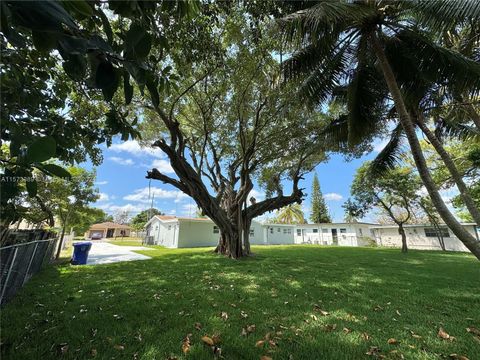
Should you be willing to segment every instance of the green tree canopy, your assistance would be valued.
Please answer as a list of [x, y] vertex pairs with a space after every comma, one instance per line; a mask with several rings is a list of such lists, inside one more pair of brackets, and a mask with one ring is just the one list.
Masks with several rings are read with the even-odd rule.
[[329, 214], [328, 209], [322, 194], [320, 187], [320, 185], [317, 174], [315, 173], [313, 178], [311, 198], [311, 206], [310, 221], [313, 223], [331, 223], [331, 219]]

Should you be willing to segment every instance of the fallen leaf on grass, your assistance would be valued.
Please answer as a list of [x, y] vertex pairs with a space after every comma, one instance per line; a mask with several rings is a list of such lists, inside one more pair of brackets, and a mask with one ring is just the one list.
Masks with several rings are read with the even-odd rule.
[[191, 338], [192, 334], [187, 334], [187, 336], [183, 339], [182, 344], [182, 351], [185, 355], [186, 354], [190, 351], [191, 343], [190, 336]]
[[241, 317], [244, 319], [246, 319], [248, 316], [248, 314], [242, 310], [240, 313]]
[[58, 350], [61, 355], [62, 353], [62, 355], [67, 353], [69, 348], [69, 345], [66, 343], [62, 343], [58, 345]]
[[397, 345], [399, 342], [394, 338], [389, 338], [387, 341], [388, 344], [393, 345]]
[[195, 329], [197, 330], [201, 330], [202, 328], [202, 327], [201, 323], [197, 322], [194, 324]]
[[377, 357], [379, 358], [383, 358], [386, 357], [380, 354], [381, 350], [376, 346], [371, 346], [367, 352], [364, 354], [371, 356]]
[[364, 339], [362, 340], [368, 341], [372, 338], [371, 337], [367, 332], [363, 332], [361, 335], [361, 337]]
[[335, 324], [328, 324], [324, 326], [323, 325], [323, 330], [326, 332], [331, 332], [335, 330], [336, 330], [337, 325]]
[[114, 348], [117, 350], [123, 351], [125, 349], [124, 345], [117, 344], [113, 346], [115, 347]]
[[400, 316], [401, 316], [401, 312], [400, 314], [399, 310], [396, 310], [396, 314]]
[[91, 357], [96, 357], [97, 355], [97, 351], [94, 347], [93, 349], [91, 349], [90, 353]]
[[255, 345], [255, 347], [262, 347], [264, 345], [265, 341], [263, 340], [258, 340]]
[[475, 335], [480, 336], [480, 330], [474, 327], [468, 327], [467, 326], [466, 331]]
[[343, 330], [343, 332], [347, 334], [352, 332], [352, 330], [348, 328], [344, 327]]
[[455, 339], [455, 337], [451, 336], [441, 327], [440, 326], [438, 333], [438, 337], [439, 337], [445, 340], [454, 341]]
[[470, 360], [465, 356], [459, 355], [455, 353], [453, 353], [449, 355], [450, 360], [451, 359], [458, 360]]
[[323, 316], [327, 316], [331, 314], [327, 311], [321, 309], [319, 305], [315, 304], [314, 307], [314, 311], [320, 312], [319, 313]]
[[226, 312], [221, 312], [220, 316], [224, 321], [228, 320], [228, 313]]
[[201, 339], [204, 343], [210, 346], [213, 346], [214, 344], [213, 340], [209, 337], [207, 336], [203, 336]]
[[318, 319], [316, 315], [312, 314], [309, 316], [315, 321], [319, 320]]
[[271, 357], [264, 355], [262, 356], [261, 356], [260, 360], [273, 360]]
[[256, 325], [252, 324], [253, 325], [247, 325], [246, 327], [242, 328], [242, 336], [247, 336], [251, 333], [253, 333], [256, 329]]

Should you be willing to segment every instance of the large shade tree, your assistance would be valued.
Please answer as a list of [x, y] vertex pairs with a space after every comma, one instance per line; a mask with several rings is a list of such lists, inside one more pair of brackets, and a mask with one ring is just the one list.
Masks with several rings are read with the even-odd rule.
[[417, 177], [409, 167], [391, 169], [382, 176], [377, 176], [370, 171], [370, 163], [366, 162], [358, 169], [351, 187], [351, 192], [353, 200], [349, 204], [354, 208], [360, 208], [367, 210], [377, 207], [393, 222], [398, 226], [398, 231], [401, 236], [402, 242], [402, 252], [407, 252], [408, 248], [406, 234], [404, 228], [404, 224], [408, 223], [412, 219], [416, 204], [418, 185]]
[[[280, 46], [274, 28], [260, 21], [254, 23], [238, 9], [231, 11], [229, 15], [220, 17], [218, 25], [211, 30], [212, 23], [208, 22], [208, 31], [199, 30], [199, 34], [207, 37], [202, 55], [195, 64], [181, 62], [184, 55], [179, 54], [174, 67], [186, 77], [177, 93], [152, 104], [146, 113], [143, 136], [155, 140], [153, 145], [160, 148], [168, 157], [176, 176], [169, 176], [156, 169], [149, 171], [148, 178], [156, 179], [173, 186], [193, 198], [197, 205], [220, 228], [220, 238], [217, 252], [235, 258], [250, 254], [248, 238], [249, 229], [252, 219], [265, 213], [302, 201], [304, 194], [300, 186], [302, 176], [313, 169], [316, 164], [325, 159], [324, 150], [316, 135], [324, 125], [324, 116], [307, 112], [293, 94], [291, 86], [280, 87], [280, 65], [275, 52]], [[251, 196], [255, 181], [266, 189], [267, 197], [259, 202]], [[282, 185], [285, 180], [289, 182], [288, 193]], [[200, 17], [195, 24], [199, 27], [203, 26]]]
[[447, 207], [442, 198], [427, 166], [416, 131], [416, 121], [410, 110], [408, 99], [412, 89], [401, 81], [399, 74], [405, 73], [407, 66], [409, 72], [419, 78], [429, 78], [429, 83], [446, 83], [459, 92], [476, 92], [480, 87], [480, 65], [457, 52], [437, 45], [430, 34], [439, 34], [463, 22], [474, 21], [480, 19], [480, 7], [479, 2], [442, 0], [438, 2], [420, 1], [400, 1], [396, 2], [372, 1], [324, 1], [296, 3], [297, 11], [281, 19], [291, 39], [299, 38], [300, 49], [285, 63], [286, 75], [290, 78], [301, 78], [303, 82], [300, 91], [304, 98], [316, 104], [338, 94], [347, 105], [348, 114], [332, 125], [347, 135], [349, 144], [354, 144], [360, 139], [370, 136], [380, 126], [386, 127], [379, 119], [386, 119], [384, 112], [386, 105], [392, 102], [399, 124], [398, 130], [404, 133], [409, 145], [420, 176], [440, 216], [454, 233], [476, 257], [480, 259], [480, 243], [457, 220]]

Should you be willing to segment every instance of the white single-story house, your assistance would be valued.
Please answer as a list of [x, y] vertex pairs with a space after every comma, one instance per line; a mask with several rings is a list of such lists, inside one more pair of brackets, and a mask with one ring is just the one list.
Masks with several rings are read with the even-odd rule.
[[[359, 222], [353, 223], [291, 224], [277, 224], [267, 223], [263, 224], [253, 220], [250, 231], [250, 243], [254, 245], [309, 244], [349, 246], [363, 246], [374, 245], [390, 247], [401, 247], [401, 238], [398, 232], [398, 227], [391, 225], [383, 225]], [[146, 223], [146, 243], [165, 246], [171, 248], [205, 247], [217, 245], [220, 234], [218, 227], [209, 218], [191, 218], [162, 215], [156, 215]], [[408, 246], [413, 249], [441, 249], [435, 231], [430, 225], [405, 225], [407, 236]], [[446, 249], [454, 251], [468, 251], [447, 227], [442, 227]], [[479, 238], [478, 229], [474, 224], [464, 224], [467, 230]]]
[[[406, 234], [408, 247], [414, 249], [441, 250], [441, 248], [436, 230], [432, 225], [426, 224], [408, 224], [404, 226]], [[374, 225], [371, 228], [375, 241], [379, 246], [392, 247], [401, 247], [401, 236], [398, 231], [398, 226], [394, 225]], [[440, 226], [441, 231], [446, 250], [453, 251], [462, 251], [467, 252], [469, 251], [447, 226]], [[480, 228], [473, 223], [462, 223], [465, 229], [480, 241], [479, 234]]]

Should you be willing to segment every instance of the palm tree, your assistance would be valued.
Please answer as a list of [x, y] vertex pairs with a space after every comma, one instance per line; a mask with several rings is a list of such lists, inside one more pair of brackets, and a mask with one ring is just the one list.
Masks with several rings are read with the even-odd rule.
[[385, 108], [392, 102], [399, 124], [397, 135], [402, 131], [408, 141], [419, 174], [440, 216], [453, 232], [476, 257], [480, 260], [480, 243], [459, 223], [443, 201], [429, 171], [416, 132], [416, 125], [407, 105], [409, 97], [415, 88], [416, 82], [399, 81], [405, 73], [414, 74], [417, 79], [428, 79], [429, 83], [445, 83], [459, 92], [480, 90], [480, 65], [456, 52], [438, 46], [432, 39], [432, 35], [443, 32], [464, 21], [478, 21], [480, 17], [480, 2], [466, 0], [447, 0], [431, 1], [407, 0], [394, 2], [379, 0], [348, 1], [344, 0], [325, 0], [314, 2], [298, 2], [299, 9], [281, 20], [291, 41], [298, 39], [302, 48], [284, 63], [286, 79], [301, 78], [300, 94], [313, 105], [333, 97], [335, 92], [340, 86], [340, 94], [347, 104], [348, 114], [334, 124], [337, 128], [346, 129], [349, 145], [354, 145], [378, 132], [380, 128], [385, 126]]
[[306, 223], [303, 211], [300, 204], [292, 204], [279, 209], [279, 210], [274, 220], [275, 223], [288, 224], [302, 224]]

